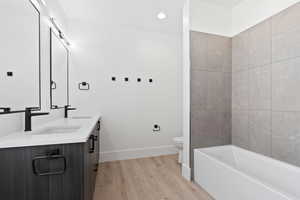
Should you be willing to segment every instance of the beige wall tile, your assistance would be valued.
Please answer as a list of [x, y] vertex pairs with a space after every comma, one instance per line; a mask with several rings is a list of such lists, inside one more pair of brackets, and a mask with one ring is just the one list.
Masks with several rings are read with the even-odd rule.
[[262, 67], [256, 68], [249, 70], [249, 109], [265, 109], [270, 110], [271, 108], [271, 65], [270, 65]]
[[300, 111], [300, 94], [299, 90], [300, 82], [300, 58], [295, 59], [282, 62], [273, 64], [272, 69], [272, 107], [274, 111]]
[[271, 63], [271, 20], [267, 20], [257, 25], [249, 30], [249, 60], [250, 64], [249, 65], [250, 67], [254, 67], [266, 65]]
[[249, 147], [252, 151], [263, 154], [267, 156], [271, 156], [271, 111], [249, 111]]

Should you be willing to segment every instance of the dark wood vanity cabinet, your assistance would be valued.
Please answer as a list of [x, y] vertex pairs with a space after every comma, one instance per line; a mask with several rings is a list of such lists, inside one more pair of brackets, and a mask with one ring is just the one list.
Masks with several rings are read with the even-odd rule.
[[90, 136], [88, 141], [84, 146], [84, 175], [85, 173], [84, 180], [84, 200], [92, 200], [95, 186], [97, 173], [99, 168], [99, 156], [100, 140], [99, 136], [100, 128], [100, 122], [98, 122], [96, 127], [94, 128], [93, 132]]
[[11, 200], [92, 200], [94, 191], [99, 162], [99, 138], [100, 124], [98, 122], [86, 143], [54, 145], [18, 148], [0, 149], [0, 199]]

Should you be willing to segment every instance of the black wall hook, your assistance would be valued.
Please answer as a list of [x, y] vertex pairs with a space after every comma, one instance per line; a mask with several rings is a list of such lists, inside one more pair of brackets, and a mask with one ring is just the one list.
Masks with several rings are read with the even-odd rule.
[[161, 127], [157, 124], [155, 124], [153, 130], [153, 132], [159, 132], [161, 129]]
[[57, 89], [57, 85], [55, 81], [51, 81], [51, 89], [53, 90]]
[[13, 73], [14, 72], [11, 71], [7, 72], [7, 76], [10, 77], [14, 76], [13, 75]]

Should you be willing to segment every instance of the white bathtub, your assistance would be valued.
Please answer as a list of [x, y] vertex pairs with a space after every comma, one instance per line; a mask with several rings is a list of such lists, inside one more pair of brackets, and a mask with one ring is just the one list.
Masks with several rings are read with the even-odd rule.
[[300, 168], [257, 154], [234, 146], [222, 146], [220, 147], [215, 147], [195, 150], [194, 159], [195, 159], [194, 174], [195, 182], [201, 186], [217, 200], [300, 200]]

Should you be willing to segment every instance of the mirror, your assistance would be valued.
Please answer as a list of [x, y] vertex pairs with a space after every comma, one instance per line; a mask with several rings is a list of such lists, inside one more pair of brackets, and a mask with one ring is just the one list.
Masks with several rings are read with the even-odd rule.
[[51, 105], [51, 109], [57, 109], [64, 108], [65, 105], [69, 105], [69, 88], [68, 90], [69, 84], [69, 65], [68, 61], [69, 57], [69, 51], [64, 45], [62, 41], [56, 33], [51, 29], [50, 30], [50, 63], [51, 68], [50, 79], [51, 92], [50, 97]]
[[40, 14], [36, 7], [28, 0], [0, 0], [0, 22], [1, 26], [0, 37], [0, 92], [0, 114], [4, 114], [19, 111], [23, 111], [27, 107], [36, 107], [40, 109], [41, 105], [40, 89]]

